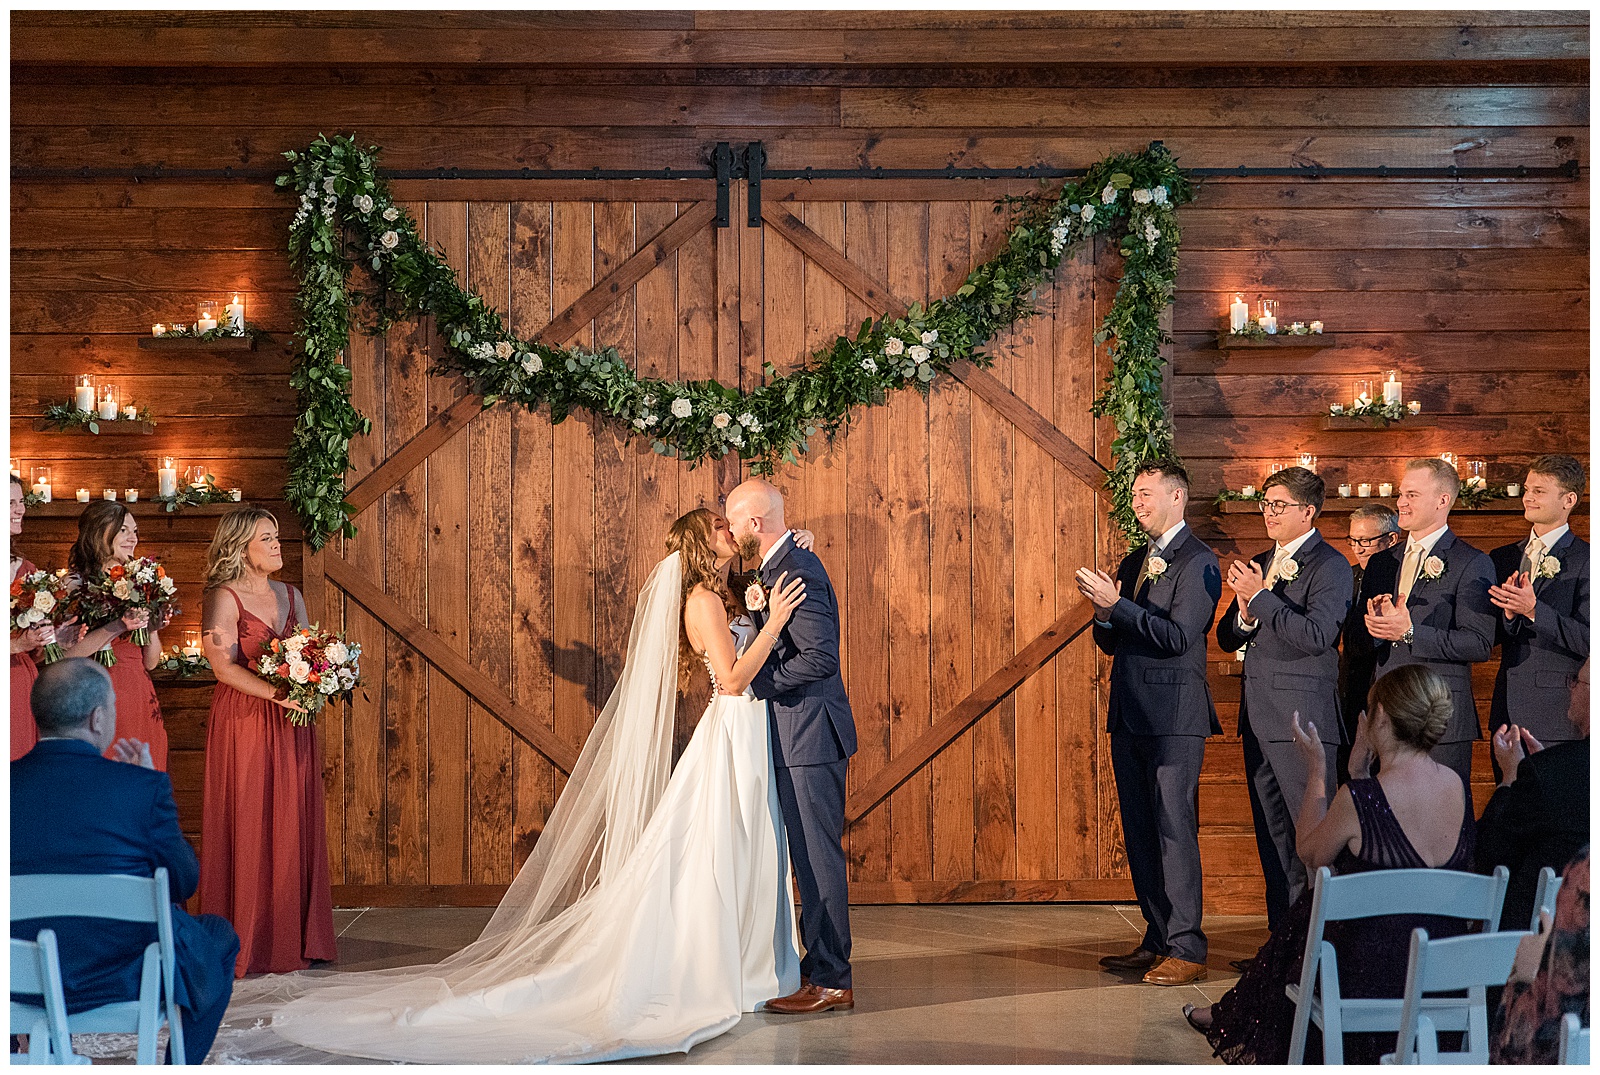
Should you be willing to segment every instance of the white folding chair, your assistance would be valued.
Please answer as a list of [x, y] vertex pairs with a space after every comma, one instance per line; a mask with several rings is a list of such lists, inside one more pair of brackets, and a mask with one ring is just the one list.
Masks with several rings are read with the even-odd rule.
[[[1491, 927], [1498, 923], [1509, 876], [1503, 865], [1491, 877], [1442, 869], [1379, 870], [1334, 877], [1326, 866], [1317, 870], [1311, 915], [1299, 983], [1286, 983], [1286, 993], [1295, 1006], [1288, 1063], [1303, 1064], [1310, 1022], [1315, 1022], [1323, 1032], [1324, 1064], [1343, 1064], [1343, 1034], [1400, 1030], [1401, 999], [1341, 997], [1337, 956], [1332, 944], [1323, 937], [1328, 922], [1404, 914], [1428, 914], [1483, 922]], [[1438, 1030], [1466, 1030], [1467, 1012], [1459, 997], [1448, 1005], [1426, 1004]]]
[[181, 1015], [175, 1000], [175, 953], [167, 869], [158, 867], [153, 878], [122, 875], [18, 875], [11, 878], [11, 921], [66, 916], [153, 923], [158, 937], [144, 950], [139, 1000], [109, 1004], [67, 1017], [70, 1033], [136, 1032], [138, 1036], [138, 1064], [157, 1064], [157, 1034], [164, 1023], [169, 1026], [173, 1063], [186, 1063]]
[[[1485, 986], [1504, 986], [1509, 976], [1519, 942], [1529, 934], [1515, 930], [1429, 940], [1426, 930], [1414, 928], [1410, 945], [1410, 956], [1396, 1053], [1383, 1056], [1382, 1063], [1419, 1064], [1461, 1063], [1489, 1064], [1489, 1048]], [[1426, 1009], [1431, 999], [1452, 1007], [1464, 1003], [1461, 997], [1428, 998], [1425, 994], [1433, 994], [1466, 990], [1467, 1024], [1463, 1051], [1441, 1053], [1438, 1048], [1437, 1031], [1438, 1009]]]
[[1540, 910], [1548, 911], [1553, 918], [1555, 912], [1556, 902], [1562, 880], [1551, 867], [1541, 867], [1538, 878], [1534, 904], [1529, 929], [1534, 932], [1538, 932], [1540, 928]]
[[40, 930], [35, 942], [11, 939], [10, 986], [13, 993], [41, 996], [44, 1005], [38, 1006], [10, 1001], [10, 1033], [28, 1036], [28, 1053], [22, 1054], [28, 1064], [90, 1064], [90, 1058], [72, 1053], [55, 936], [52, 930]]
[[1568, 1012], [1563, 1017], [1559, 1040], [1558, 1065], [1582, 1065], [1587, 1066], [1590, 1062], [1590, 1039], [1591, 1029], [1582, 1027], [1578, 1014]]

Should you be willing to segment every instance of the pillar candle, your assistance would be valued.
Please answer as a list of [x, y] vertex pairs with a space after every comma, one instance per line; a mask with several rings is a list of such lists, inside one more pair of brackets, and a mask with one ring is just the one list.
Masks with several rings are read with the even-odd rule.
[[83, 376], [78, 378], [74, 392], [74, 405], [76, 410], [86, 412], [93, 412], [95, 408], [95, 393], [91, 377]]
[[175, 467], [164, 466], [158, 469], [158, 495], [162, 497], [171, 497], [175, 495], [177, 490], [177, 471]]
[[229, 331], [239, 334], [244, 333], [245, 321], [245, 308], [239, 294], [234, 294], [230, 303], [225, 306], [225, 315]]
[[1230, 321], [1231, 331], [1235, 333], [1243, 331], [1249, 323], [1248, 308], [1241, 295], [1236, 294], [1233, 302], [1230, 306]]
[[35, 482], [33, 489], [35, 495], [38, 496], [43, 503], [48, 503], [52, 502], [52, 495], [50, 482]]
[[101, 399], [98, 408], [98, 415], [99, 419], [108, 421], [116, 419], [118, 413], [117, 404], [114, 396], [108, 395]]
[[1391, 371], [1383, 385], [1383, 399], [1385, 404], [1402, 402], [1402, 393], [1403, 387], [1395, 372]]

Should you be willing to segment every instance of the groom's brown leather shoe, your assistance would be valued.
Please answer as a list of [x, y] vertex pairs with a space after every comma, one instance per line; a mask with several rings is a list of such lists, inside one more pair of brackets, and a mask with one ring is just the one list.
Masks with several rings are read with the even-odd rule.
[[1101, 966], [1111, 970], [1149, 970], [1161, 962], [1162, 957], [1152, 951], [1139, 947], [1127, 953], [1101, 957], [1098, 962]]
[[1143, 977], [1144, 983], [1165, 986], [1186, 985], [1206, 978], [1207, 968], [1205, 964], [1183, 960], [1175, 957], [1167, 957]]
[[767, 1001], [764, 1010], [787, 1014], [802, 1014], [822, 1012], [830, 1010], [851, 1010], [854, 1006], [852, 989], [828, 989], [806, 982], [798, 991], [788, 996]]

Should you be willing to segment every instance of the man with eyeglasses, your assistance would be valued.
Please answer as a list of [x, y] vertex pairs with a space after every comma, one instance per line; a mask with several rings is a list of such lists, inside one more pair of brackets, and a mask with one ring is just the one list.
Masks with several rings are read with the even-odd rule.
[[1373, 681], [1376, 658], [1371, 639], [1364, 627], [1365, 607], [1359, 596], [1367, 564], [1375, 553], [1394, 547], [1401, 540], [1402, 534], [1396, 511], [1385, 504], [1366, 504], [1351, 512], [1346, 542], [1354, 556], [1352, 604], [1343, 628], [1340, 661], [1340, 680], [1341, 714], [1344, 725], [1344, 734], [1337, 753], [1336, 777], [1340, 784], [1346, 782], [1350, 748], [1354, 741], [1359, 714], [1365, 709], [1368, 692]]
[[1473, 742], [1482, 736], [1471, 683], [1471, 664], [1489, 659], [1495, 637], [1497, 611], [1490, 602], [1489, 589], [1493, 582], [1493, 565], [1488, 555], [1458, 538], [1448, 527], [1448, 515], [1460, 491], [1460, 478], [1454, 467], [1440, 458], [1421, 458], [1408, 461], [1397, 494], [1398, 518], [1408, 535], [1406, 544], [1373, 555], [1366, 570], [1361, 591], [1365, 631], [1372, 638], [1377, 659], [1375, 677], [1407, 664], [1424, 664], [1441, 676], [1450, 689], [1455, 707], [1441, 739], [1431, 752], [1432, 760], [1456, 770], [1466, 783], [1469, 800]]
[[[1490, 589], [1490, 600], [1501, 613], [1497, 618], [1502, 655], [1491, 706], [1490, 733], [1506, 727], [1529, 748], [1578, 738], [1567, 716], [1568, 687], [1589, 655], [1589, 543], [1572, 532], [1568, 523], [1581, 495], [1586, 475], [1582, 464], [1571, 455], [1552, 454], [1539, 457], [1530, 466], [1524, 482], [1523, 506], [1532, 530], [1528, 539], [1496, 548], [1491, 554], [1497, 579], [1506, 580]], [[1496, 780], [1504, 776], [1496, 759]]]
[[1338, 682], [1338, 639], [1352, 600], [1352, 570], [1344, 555], [1323, 539], [1315, 527], [1325, 496], [1325, 481], [1308, 468], [1292, 467], [1268, 477], [1263, 484], [1262, 517], [1274, 547], [1247, 561], [1233, 561], [1225, 581], [1235, 596], [1215, 631], [1224, 652], [1245, 651], [1239, 723], [1257, 846], [1265, 881], [1269, 928], [1276, 931], [1307, 885], [1307, 873], [1296, 849], [1296, 824], [1310, 775], [1293, 733], [1294, 717], [1323, 743], [1323, 788], [1330, 788], [1341, 729]]

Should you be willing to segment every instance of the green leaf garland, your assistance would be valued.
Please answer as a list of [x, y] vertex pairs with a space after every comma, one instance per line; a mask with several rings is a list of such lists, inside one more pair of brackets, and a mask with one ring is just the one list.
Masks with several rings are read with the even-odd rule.
[[[1066, 250], [1095, 235], [1119, 236], [1125, 269], [1111, 308], [1095, 338], [1107, 346], [1113, 364], [1092, 412], [1115, 422], [1114, 464], [1107, 478], [1114, 517], [1133, 541], [1143, 541], [1131, 512], [1131, 478], [1141, 461], [1173, 453], [1172, 431], [1162, 398], [1161, 313], [1173, 298], [1179, 241], [1175, 209], [1193, 198], [1193, 186], [1159, 142], [1142, 152], [1110, 156], [1052, 196], [1002, 199], [995, 211], [1010, 213], [1010, 231], [996, 256], [975, 268], [954, 294], [864, 322], [853, 337], [841, 335], [788, 374], [768, 364], [766, 383], [746, 394], [712, 381], [674, 382], [638, 376], [613, 346], [594, 352], [521, 340], [481, 297], [462, 288], [453, 269], [421, 240], [416, 223], [393, 199], [377, 168], [377, 151], [341, 135], [285, 154], [291, 169], [276, 182], [300, 196], [287, 244], [299, 281], [302, 350], [291, 377], [301, 405], [288, 455], [290, 476], [284, 492], [315, 550], [335, 533], [355, 534], [344, 486], [351, 438], [369, 433], [371, 424], [350, 402], [350, 370], [342, 363], [354, 308], [364, 303], [372, 310], [368, 331], [379, 334], [400, 317], [432, 315], [447, 348], [432, 372], [464, 375], [486, 404], [548, 405], [553, 423], [581, 408], [616, 423], [627, 437], [648, 437], [654, 451], [692, 465], [736, 452], [759, 475], [799, 460], [818, 431], [834, 437], [858, 406], [882, 404], [890, 391], [911, 386], [926, 394], [935, 379], [963, 359], [985, 368], [994, 360], [980, 349], [1004, 329], [1034, 313], [1034, 294], [1049, 283]], [[371, 275], [373, 293], [351, 292], [349, 278], [358, 263]]]

